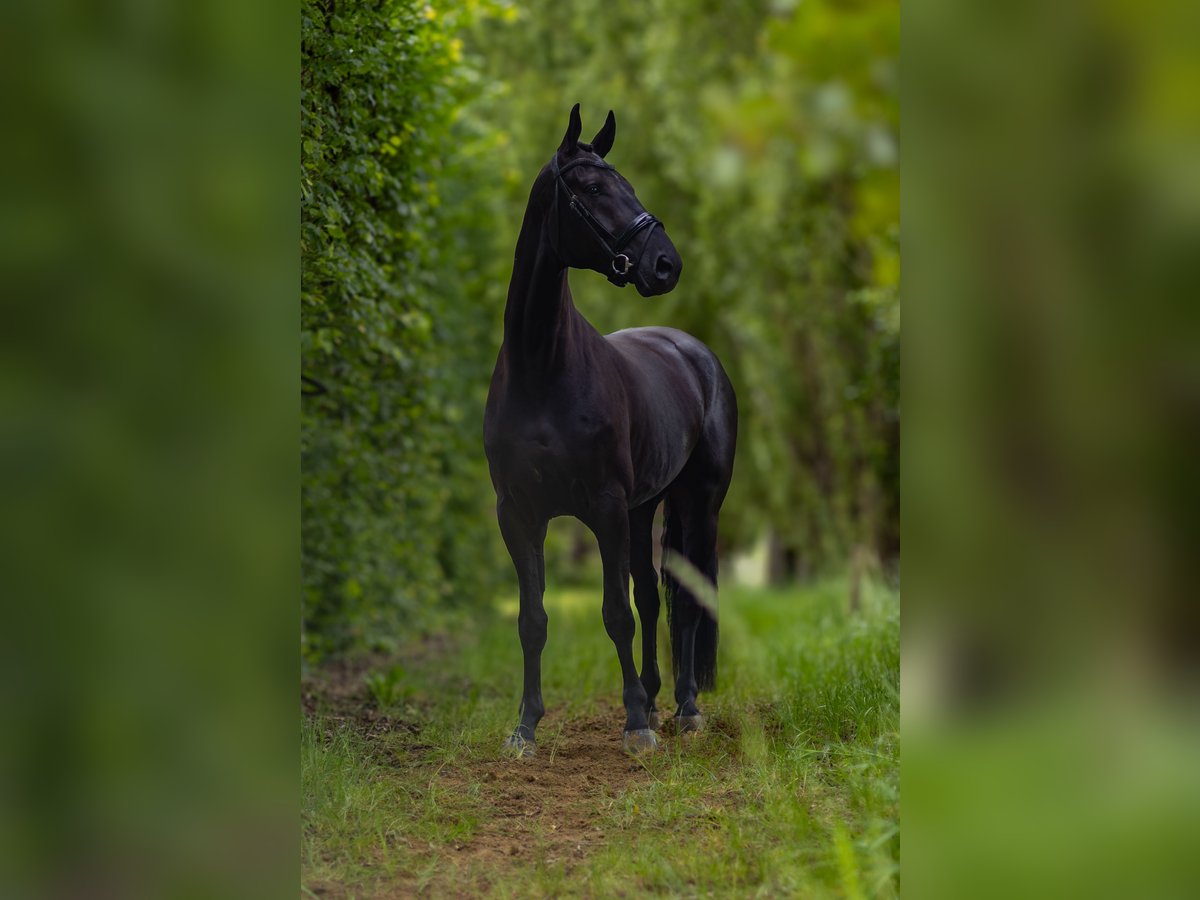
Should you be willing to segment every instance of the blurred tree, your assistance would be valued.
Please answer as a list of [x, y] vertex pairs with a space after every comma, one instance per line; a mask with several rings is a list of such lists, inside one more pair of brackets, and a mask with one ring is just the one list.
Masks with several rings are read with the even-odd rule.
[[[504, 198], [491, 241], [475, 252], [509, 256], [533, 175], [554, 147], [570, 103], [582, 100], [586, 126], [617, 106], [619, 135], [612, 157], [667, 226], [686, 262], [680, 288], [650, 306], [629, 295], [615, 296], [603, 280], [576, 272], [571, 284], [581, 308], [602, 331], [648, 323], [672, 324], [698, 335], [719, 352], [738, 390], [742, 414], [738, 466], [721, 525], [726, 549], [768, 538], [780, 578], [842, 566], [859, 546], [892, 563], [899, 555], [899, 412], [898, 5], [888, 0], [719, 3], [664, 0], [615, 5], [599, 0], [533, 1], [507, 18], [480, 21], [469, 45], [481, 55], [491, 86], [463, 115], [477, 132], [493, 122], [501, 136], [495, 147]], [[498, 321], [504, 296], [497, 294], [493, 316]]]

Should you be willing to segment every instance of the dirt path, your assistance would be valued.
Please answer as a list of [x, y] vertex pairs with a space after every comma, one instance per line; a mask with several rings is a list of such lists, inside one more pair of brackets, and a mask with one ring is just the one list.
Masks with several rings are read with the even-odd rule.
[[496, 759], [442, 771], [439, 777], [449, 786], [462, 787], [480, 783], [480, 807], [489, 814], [475, 835], [457, 850], [460, 860], [475, 869], [484, 864], [489, 868], [516, 865], [534, 858], [549, 866], [582, 858], [605, 837], [596, 824], [603, 807], [628, 786], [650, 779], [645, 769], [621, 752], [618, 729], [625, 713], [615, 707], [604, 714], [562, 722], [562, 731], [545, 734], [536, 757], [520, 760]]
[[[592, 715], [567, 718], [562, 708], [549, 710], [540, 733], [537, 756], [519, 760], [500, 756], [498, 740], [496, 757], [433, 765], [420, 758], [431, 748], [417, 741], [406, 745], [414, 754], [406, 759], [392, 750], [382, 751], [381, 757], [412, 776], [417, 769], [435, 796], [447, 791], [477, 796], [478, 827], [469, 838], [443, 847], [410, 847], [426, 858], [432, 870], [419, 880], [416, 873], [404, 873], [395, 880], [377, 884], [367, 897], [473, 897], [525, 866], [561, 866], [568, 872], [604, 842], [604, 834], [597, 824], [605, 811], [626, 788], [651, 779], [645, 768], [622, 752], [619, 729], [625, 713], [616, 704]], [[313, 673], [302, 682], [302, 708], [307, 716], [318, 715], [351, 726], [369, 741], [403, 730], [417, 736], [418, 725], [378, 713], [363, 682], [363, 674], [381, 662], [369, 659], [351, 663], [339, 662]], [[322, 897], [348, 896], [340, 884], [309, 884], [310, 890]]]

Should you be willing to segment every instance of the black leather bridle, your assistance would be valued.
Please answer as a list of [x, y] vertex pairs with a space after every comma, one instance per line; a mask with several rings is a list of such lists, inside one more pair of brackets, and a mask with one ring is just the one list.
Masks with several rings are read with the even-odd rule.
[[575, 159], [560, 167], [556, 156], [551, 163], [551, 169], [555, 179], [555, 196], [554, 201], [556, 225], [556, 245], [561, 237], [561, 221], [558, 211], [560, 193], [565, 193], [570, 209], [580, 216], [610, 258], [611, 272], [607, 275], [610, 281], [622, 287], [628, 282], [628, 274], [635, 264], [625, 251], [634, 237], [643, 231], [661, 225], [661, 221], [647, 211], [640, 212], [619, 235], [615, 235], [597, 219], [565, 182], [563, 175], [574, 168], [585, 166], [615, 170], [613, 166], [601, 160]]

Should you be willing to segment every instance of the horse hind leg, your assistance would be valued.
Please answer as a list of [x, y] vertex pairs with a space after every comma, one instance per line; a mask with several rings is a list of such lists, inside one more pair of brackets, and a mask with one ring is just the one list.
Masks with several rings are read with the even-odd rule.
[[718, 635], [718, 620], [714, 602], [717, 571], [716, 546], [717, 513], [706, 508], [707, 504], [690, 497], [669, 497], [667, 501], [667, 522], [664, 540], [664, 581], [671, 635], [676, 707], [674, 723], [677, 731], [701, 730], [703, 718], [697, 705], [697, 694], [715, 688]]
[[718, 564], [717, 551], [717, 531], [719, 511], [728, 487], [732, 463], [732, 441], [709, 440], [699, 447], [667, 493], [663, 541], [664, 563], [664, 581], [670, 627], [677, 708], [674, 719], [677, 731], [699, 730], [704, 724], [696, 703], [698, 692], [714, 690], [716, 683], [719, 630], [716, 604]]
[[642, 641], [642, 658], [641, 681], [647, 696], [647, 709], [648, 728], [658, 731], [661, 721], [655, 701], [661, 687], [661, 679], [657, 658], [657, 626], [660, 607], [658, 588], [658, 576], [653, 563], [653, 548], [652, 525], [660, 500], [657, 498], [630, 511], [630, 566], [633, 583], [635, 604], [640, 618]]

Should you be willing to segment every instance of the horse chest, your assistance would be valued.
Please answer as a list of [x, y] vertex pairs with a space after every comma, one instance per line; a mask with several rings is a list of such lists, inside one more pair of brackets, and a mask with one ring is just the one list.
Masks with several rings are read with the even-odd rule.
[[592, 497], [605, 488], [607, 479], [613, 477], [603, 461], [613, 453], [617, 431], [612, 423], [587, 414], [541, 415], [525, 410], [505, 416], [502, 409], [497, 426], [487, 445], [487, 453], [497, 485], [504, 493], [552, 514], [576, 513], [587, 508]]

